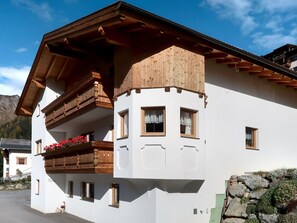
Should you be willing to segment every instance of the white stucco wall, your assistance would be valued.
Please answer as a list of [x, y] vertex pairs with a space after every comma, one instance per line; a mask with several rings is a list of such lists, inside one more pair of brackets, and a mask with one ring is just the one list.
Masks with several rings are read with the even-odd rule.
[[[64, 197], [64, 193], [57, 183], [54, 183], [54, 180], [46, 174], [44, 167], [44, 161], [41, 155], [36, 154], [36, 140], [42, 140], [42, 147], [43, 147], [57, 141], [61, 140], [65, 134], [57, 133], [56, 132], [50, 133], [46, 131], [45, 121], [45, 117], [41, 110], [63, 92], [64, 85], [60, 82], [58, 83], [53, 80], [47, 81], [47, 86], [44, 90], [39, 96], [38, 104], [35, 109], [32, 116], [32, 159], [31, 192], [31, 207], [35, 209], [46, 213], [51, 212], [55, 212], [56, 207], [60, 206], [63, 201]], [[39, 194], [36, 194], [37, 190], [37, 179], [40, 183], [39, 188]]]
[[[23, 174], [30, 173], [31, 171], [31, 154], [29, 153], [20, 152], [16, 152], [10, 151], [9, 158], [9, 165], [6, 165], [6, 167], [9, 166], [9, 176], [11, 177], [17, 175], [17, 169], [19, 169]], [[26, 164], [17, 164], [17, 158], [26, 158]], [[6, 169], [4, 169], [4, 172], [6, 172]], [[5, 162], [6, 164], [6, 161]]]
[[[297, 92], [289, 88], [243, 72], [235, 72], [235, 70], [224, 65], [219, 65], [209, 59], [206, 64], [206, 93], [208, 97], [208, 103], [206, 109], [206, 179], [205, 186], [207, 186], [210, 197], [213, 202], [215, 193], [224, 193], [225, 187], [225, 180], [229, 179], [231, 175], [238, 175], [252, 171], [271, 170], [279, 168], [289, 168], [297, 166], [295, 157], [297, 144], [295, 134], [295, 130], [297, 123]], [[245, 148], [245, 127], [252, 127], [258, 129], [258, 150], [250, 150]]]
[[[204, 104], [203, 98], [199, 98], [198, 94], [186, 91], [178, 93], [176, 88], [171, 88], [170, 92], [165, 92], [163, 87], [159, 89], [142, 89], [140, 94], [132, 90], [130, 95], [123, 95], [119, 97], [115, 103], [115, 110], [114, 115], [116, 139], [114, 143], [114, 172], [115, 177], [126, 178], [131, 178], [172, 179], [204, 179], [205, 146], [204, 141], [205, 137]], [[141, 129], [142, 123], [141, 110], [142, 107], [165, 107], [166, 119], [166, 134], [163, 136], [141, 136]], [[189, 138], [181, 137], [180, 132], [180, 108], [191, 109], [197, 111], [197, 124], [196, 126], [197, 138]], [[120, 139], [120, 118], [119, 113], [126, 110], [129, 112], [129, 134], [128, 138]]]
[[[94, 130], [96, 139], [111, 140], [110, 126], [114, 120], [115, 133], [114, 152], [114, 179], [111, 175], [89, 174], [46, 174], [43, 167], [44, 163], [41, 156], [32, 156], [32, 207], [43, 212], [52, 212], [65, 200], [67, 212], [95, 222], [143, 222], [147, 223], [180, 222], [208, 222], [211, 210], [215, 205], [215, 195], [225, 193], [225, 181], [232, 175], [253, 171], [266, 170], [287, 167], [296, 167], [295, 150], [297, 143], [295, 135], [295, 127], [297, 123], [297, 92], [293, 90], [242, 72], [238, 72], [224, 65], [220, 65], [211, 60], [206, 60], [206, 85], [207, 105], [204, 109], [204, 98], [200, 98], [197, 94], [186, 91], [179, 93], [172, 87], [169, 93], [161, 89], [142, 89], [140, 94], [133, 90], [130, 95], [122, 95], [116, 99], [114, 116], [109, 116], [83, 126], [77, 126], [64, 133], [46, 132], [44, 114], [37, 116], [37, 109], [33, 115], [32, 150], [34, 155], [35, 140], [42, 139], [45, 146], [66, 137], [72, 137], [82, 132]], [[166, 110], [166, 136], [156, 137], [141, 137], [141, 107], [164, 106]], [[179, 132], [180, 107], [198, 110], [198, 121], [197, 130], [199, 139], [181, 138]], [[186, 162], [182, 161], [182, 149], [185, 145], [197, 149], [197, 168], [189, 170]], [[253, 127], [258, 129], [258, 150], [249, 150], [245, 148], [245, 127]], [[94, 202], [83, 201], [80, 197], [80, 185], [82, 181], [95, 182], [95, 198]], [[115, 182], [120, 184], [120, 208], [109, 207], [109, 185]], [[119, 113], [125, 110], [129, 110], [129, 138], [120, 139], [120, 126]], [[39, 103], [41, 108], [56, 97], [56, 92], [51, 88], [46, 88], [42, 99]], [[67, 197], [67, 182], [70, 180], [74, 181], [74, 198]], [[35, 179], [40, 179], [41, 186], [39, 195], [35, 195]], [[154, 159], [144, 156], [143, 149], [153, 149], [151, 156], [159, 159]], [[155, 164], [160, 168], [154, 169]]]

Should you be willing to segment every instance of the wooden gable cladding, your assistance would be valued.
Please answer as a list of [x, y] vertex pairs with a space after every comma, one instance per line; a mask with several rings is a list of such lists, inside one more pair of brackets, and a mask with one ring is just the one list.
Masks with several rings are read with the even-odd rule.
[[204, 55], [206, 59], [215, 59], [217, 64], [224, 64], [238, 72], [247, 72], [251, 75], [257, 76], [257, 77], [261, 78], [284, 85], [291, 88], [297, 89], [297, 80], [274, 71], [263, 67], [258, 65], [251, 62], [246, 61], [238, 57], [222, 52], [216, 50], [212, 50], [214, 51], [208, 52]]
[[199, 93], [204, 93], [205, 74], [204, 67], [204, 56], [199, 54], [182, 48], [178, 46], [173, 45], [159, 51], [151, 55], [144, 57], [142, 53], [135, 54], [130, 48], [118, 47], [115, 54], [115, 90], [114, 95], [117, 96], [132, 89], [169, 87], [175, 87]]

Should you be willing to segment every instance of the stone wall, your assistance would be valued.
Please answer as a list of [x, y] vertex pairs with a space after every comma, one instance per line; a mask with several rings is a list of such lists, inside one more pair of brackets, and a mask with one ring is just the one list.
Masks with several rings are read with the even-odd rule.
[[270, 172], [259, 172], [251, 174], [239, 176], [232, 176], [229, 181], [226, 192], [226, 199], [225, 206], [223, 210], [222, 223], [292, 223], [297, 222], [297, 169], [281, 169]]

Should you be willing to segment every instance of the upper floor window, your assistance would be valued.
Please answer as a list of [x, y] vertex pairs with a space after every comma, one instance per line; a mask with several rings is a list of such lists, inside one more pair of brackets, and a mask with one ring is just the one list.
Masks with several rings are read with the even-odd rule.
[[197, 112], [192, 110], [181, 108], [180, 113], [180, 132], [181, 136], [192, 137], [196, 137], [196, 116]]
[[142, 108], [142, 134], [145, 135], [165, 135], [165, 107], [150, 107], [146, 108]]
[[16, 164], [21, 165], [26, 165], [27, 163], [27, 158], [25, 157], [17, 157], [16, 160]]
[[35, 144], [35, 154], [38, 154], [42, 153], [42, 140], [40, 139], [36, 141]]
[[92, 132], [89, 132], [81, 134], [81, 135], [86, 137], [86, 141], [88, 142], [93, 141], [95, 140], [94, 131], [90, 131]]
[[255, 128], [247, 127], [245, 129], [245, 133], [246, 137], [245, 138], [246, 144], [246, 148], [249, 149], [257, 149], [257, 131], [259, 131]]
[[121, 125], [120, 130], [120, 137], [123, 138], [128, 137], [129, 127], [129, 121], [128, 110], [127, 110], [125, 111], [124, 111], [120, 113], [119, 112], [120, 117], [121, 121], [120, 119], [121, 124], [119, 125]]

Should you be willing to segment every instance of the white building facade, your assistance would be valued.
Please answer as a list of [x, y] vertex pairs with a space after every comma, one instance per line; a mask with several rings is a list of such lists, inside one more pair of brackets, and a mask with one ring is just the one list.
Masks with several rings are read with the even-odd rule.
[[[143, 222], [147, 223], [176, 222], [210, 222], [211, 209], [215, 206], [215, 195], [225, 193], [225, 182], [231, 175], [254, 171], [295, 167], [294, 150], [297, 144], [294, 138], [294, 127], [297, 123], [296, 73], [266, 60], [143, 11], [125, 3], [120, 2], [75, 22], [71, 24], [46, 35], [42, 41], [17, 109], [18, 114], [32, 116], [32, 182], [31, 207], [45, 213], [53, 213], [65, 202], [65, 211], [94, 222]], [[78, 136], [84, 136], [84, 142], [74, 143]]]
[[31, 172], [31, 141], [29, 140], [23, 139], [19, 139], [1, 138], [0, 141], [0, 147], [2, 151], [3, 161], [3, 176], [2, 176], [4, 180], [16, 180], [21, 178], [24, 177], [30, 176]]

